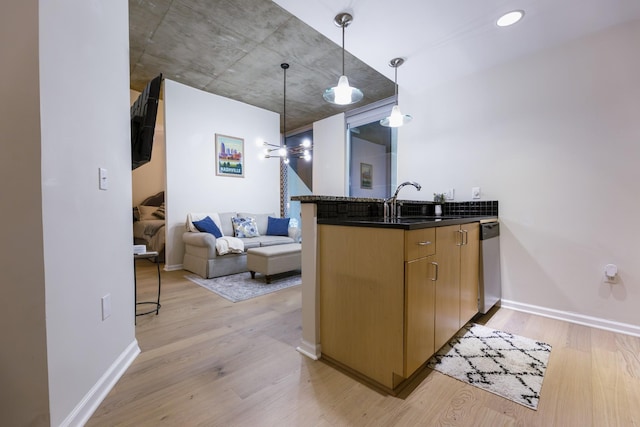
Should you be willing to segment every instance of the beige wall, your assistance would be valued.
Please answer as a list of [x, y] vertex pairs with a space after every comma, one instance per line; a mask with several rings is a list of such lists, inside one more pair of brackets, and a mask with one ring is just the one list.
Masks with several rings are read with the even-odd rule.
[[39, 56], [38, 35], [38, 0], [9, 0], [0, 16], [0, 56], [3, 60], [0, 82], [0, 143], [0, 192], [3, 206], [0, 224], [0, 270], [3, 274], [0, 289], [0, 322], [3, 326], [3, 342], [0, 354], [0, 417], [4, 425], [49, 425], [48, 376], [46, 338], [44, 262], [42, 226], [42, 204], [40, 158], [40, 109], [38, 60]]

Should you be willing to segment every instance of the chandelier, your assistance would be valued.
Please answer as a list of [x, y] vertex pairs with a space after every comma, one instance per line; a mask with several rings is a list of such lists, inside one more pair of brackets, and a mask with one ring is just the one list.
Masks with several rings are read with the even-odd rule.
[[311, 152], [313, 148], [311, 142], [307, 139], [303, 140], [299, 145], [293, 146], [288, 146], [286, 142], [286, 72], [289, 67], [289, 63], [283, 63], [279, 66], [283, 69], [284, 73], [283, 121], [283, 144], [279, 145], [272, 144], [265, 141], [263, 144], [265, 147], [264, 158], [277, 158], [282, 159], [285, 164], [289, 163], [291, 158], [301, 158], [307, 161], [311, 161]]

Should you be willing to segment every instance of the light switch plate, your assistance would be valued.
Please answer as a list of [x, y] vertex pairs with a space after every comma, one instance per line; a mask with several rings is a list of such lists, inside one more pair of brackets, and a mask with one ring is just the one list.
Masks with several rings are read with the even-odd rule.
[[445, 199], [448, 200], [454, 200], [454, 198], [455, 190], [452, 188], [448, 189], [447, 189], [445, 193]]
[[107, 318], [111, 316], [111, 298], [110, 294], [107, 294], [101, 298], [102, 306], [102, 319], [103, 321], [107, 319]]
[[108, 188], [108, 178], [107, 169], [103, 168], [99, 168], [99, 189], [102, 190], [107, 190]]
[[480, 187], [473, 187], [472, 190], [472, 199], [480, 199], [481, 195], [481, 191]]

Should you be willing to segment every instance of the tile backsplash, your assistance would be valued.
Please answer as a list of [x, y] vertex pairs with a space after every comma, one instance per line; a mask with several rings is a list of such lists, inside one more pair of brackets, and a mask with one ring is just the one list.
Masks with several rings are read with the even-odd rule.
[[[369, 200], [365, 201], [361, 201], [355, 200], [316, 200], [318, 210], [317, 213], [319, 219], [369, 217], [378, 217], [383, 215], [383, 203]], [[461, 216], [465, 217], [484, 216], [498, 216], [498, 201], [468, 201], [464, 202], [446, 202], [442, 204], [442, 215], [447, 216]], [[432, 202], [425, 202], [411, 201], [407, 202], [399, 201], [402, 216], [430, 216], [434, 215], [435, 204]]]

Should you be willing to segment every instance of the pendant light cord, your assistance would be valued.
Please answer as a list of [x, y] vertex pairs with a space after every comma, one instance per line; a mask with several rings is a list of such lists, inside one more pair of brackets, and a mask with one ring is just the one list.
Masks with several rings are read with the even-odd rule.
[[395, 93], [396, 105], [398, 105], [398, 93], [397, 74], [397, 66], [394, 67], [395, 74], [394, 81]]
[[283, 88], [284, 95], [283, 93], [283, 145], [286, 149], [286, 93], [286, 72], [289, 67], [289, 63], [283, 63], [282, 62], [281, 67], [284, 71]]
[[342, 28], [342, 76], [346, 75], [345, 74], [345, 26], [346, 26], [344, 22], [343, 21]]
[[287, 69], [285, 67], [284, 72], [284, 84], [283, 109], [283, 113], [284, 117], [283, 118], [283, 140], [285, 148], [286, 146], [286, 95], [286, 74]]

